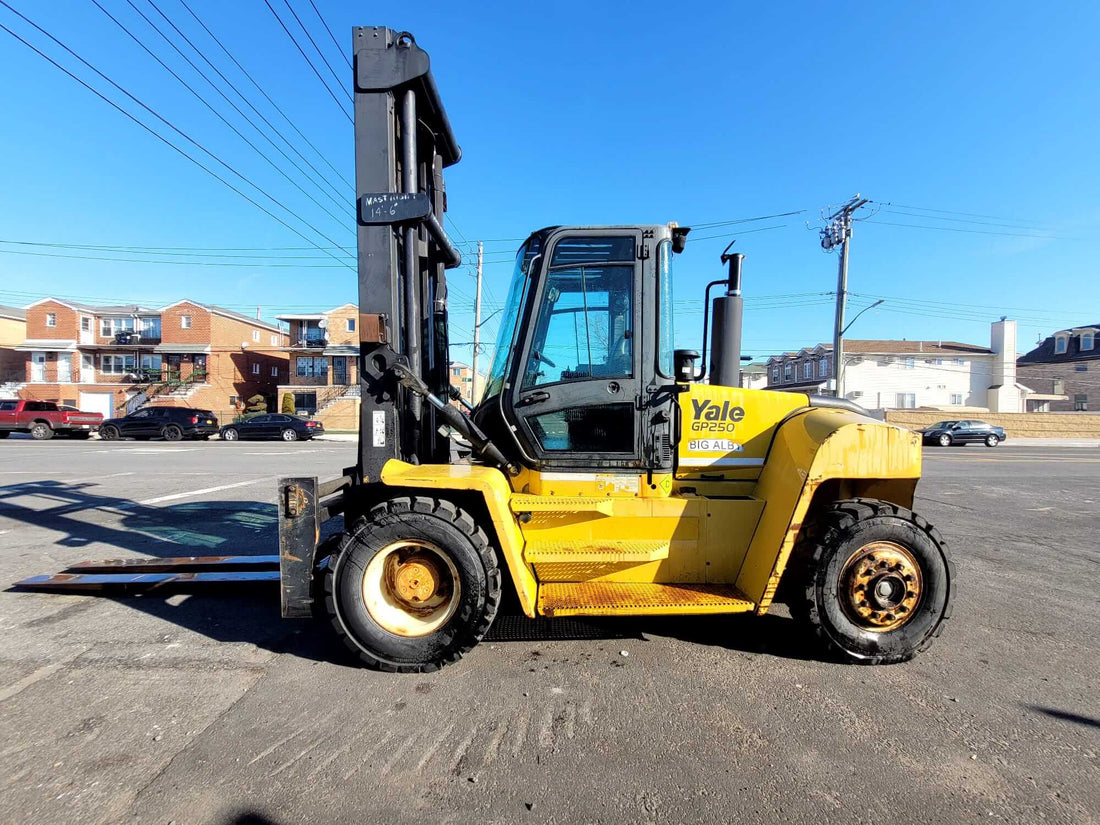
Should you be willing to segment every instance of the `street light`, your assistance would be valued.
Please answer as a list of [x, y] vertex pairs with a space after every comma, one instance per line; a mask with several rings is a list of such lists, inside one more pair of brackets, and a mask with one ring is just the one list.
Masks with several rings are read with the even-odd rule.
[[[834, 352], [835, 368], [837, 378], [835, 392], [837, 398], [844, 398], [843, 384], [844, 376], [843, 349]], [[867, 311], [884, 303], [884, 299], [880, 299], [866, 307], [856, 314], [847, 325], [840, 330], [836, 337], [838, 345], [842, 346], [843, 337], [846, 332], [855, 322], [859, 317]]]
[[854, 323], [863, 313], [884, 303], [884, 299], [880, 299], [866, 307], [854, 316], [851, 320], [841, 331], [841, 336], [843, 336]]

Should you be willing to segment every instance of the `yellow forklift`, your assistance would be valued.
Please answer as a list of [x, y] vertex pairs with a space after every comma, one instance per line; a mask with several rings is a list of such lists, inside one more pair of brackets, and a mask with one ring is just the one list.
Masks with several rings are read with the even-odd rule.
[[[929, 645], [949, 616], [953, 589], [951, 560], [940, 532], [911, 510], [921, 467], [920, 435], [876, 420], [845, 399], [740, 389], [741, 255], [722, 255], [728, 274], [707, 287], [702, 353], [675, 348], [674, 262], [691, 230], [676, 225], [556, 226], [535, 231], [519, 248], [485, 390], [474, 408], [461, 411], [450, 387], [446, 272], [461, 260], [442, 227], [446, 202], [443, 171], [461, 157], [425, 54], [410, 34], [379, 27], [354, 29], [361, 414], [358, 462], [338, 479], [280, 478], [279, 557], [185, 560], [69, 568], [74, 586], [122, 572], [134, 578], [252, 575], [279, 578], [284, 617], [323, 615], [367, 666], [399, 672], [431, 671], [459, 658], [484, 638], [508, 590], [527, 617], [693, 615], [768, 612], [781, 586], [792, 613], [841, 659], [866, 663], [904, 662]], [[323, 522], [340, 515], [344, 529], [320, 543]]]

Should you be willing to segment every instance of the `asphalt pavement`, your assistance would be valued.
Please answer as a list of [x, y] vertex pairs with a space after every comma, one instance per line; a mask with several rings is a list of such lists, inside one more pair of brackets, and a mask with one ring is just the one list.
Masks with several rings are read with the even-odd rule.
[[[0, 591], [0, 823], [86, 823], [639, 822], [759, 823], [1006, 822], [1100, 822], [1100, 605], [1096, 583], [1100, 570], [1100, 449], [1008, 445], [928, 450], [916, 509], [941, 529], [955, 554], [959, 586], [954, 615], [940, 640], [912, 663], [864, 668], [823, 660], [779, 606], [767, 617], [534, 622], [508, 615], [497, 621], [488, 640], [457, 664], [432, 675], [392, 676], [358, 668], [321, 623], [281, 620], [273, 585], [202, 594], [155, 594], [131, 599]], [[353, 443], [100, 443], [0, 441], [0, 583], [57, 570], [82, 559], [276, 552], [275, 477], [282, 475], [334, 475], [355, 459]]]

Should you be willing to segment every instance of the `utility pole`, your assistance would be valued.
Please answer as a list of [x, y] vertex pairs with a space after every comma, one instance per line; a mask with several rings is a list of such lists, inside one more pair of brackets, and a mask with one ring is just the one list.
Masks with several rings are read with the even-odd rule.
[[833, 385], [835, 398], [843, 398], [843, 333], [846, 329], [844, 322], [846, 305], [849, 252], [852, 229], [852, 214], [870, 201], [857, 194], [827, 218], [827, 225], [820, 230], [822, 248], [828, 252], [840, 245], [840, 259], [838, 269], [838, 283], [836, 293], [836, 306], [833, 347]]
[[478, 360], [480, 345], [481, 306], [483, 262], [483, 241], [478, 241], [475, 300], [475, 313], [473, 331], [472, 373], [470, 403], [475, 405], [478, 400]]

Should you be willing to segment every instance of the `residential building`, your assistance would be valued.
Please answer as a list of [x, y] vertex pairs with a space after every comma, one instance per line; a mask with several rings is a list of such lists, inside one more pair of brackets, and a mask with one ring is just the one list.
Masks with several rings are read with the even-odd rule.
[[1058, 331], [1044, 339], [1032, 350], [1017, 359], [1017, 373], [1033, 392], [1027, 399], [1027, 412], [1100, 411], [1100, 334], [1100, 323]]
[[25, 378], [25, 366], [26, 356], [16, 348], [26, 339], [26, 312], [22, 309], [0, 305], [0, 397], [10, 398], [15, 397]]
[[458, 388], [463, 398], [467, 404], [474, 405], [479, 399], [484, 388], [485, 374], [479, 374], [475, 383], [472, 367], [464, 363], [452, 360], [449, 365], [451, 385]]
[[[844, 396], [868, 409], [931, 408], [950, 410], [958, 408], [996, 412], [1020, 412], [1029, 389], [1015, 382], [1015, 321], [1003, 319], [991, 325], [991, 345], [987, 347], [950, 341], [868, 340], [845, 340], [844, 345]], [[832, 344], [819, 344], [793, 352], [789, 352], [769, 358], [767, 389], [832, 395]]]
[[280, 327], [220, 307], [184, 300], [159, 309], [135, 305], [95, 306], [47, 297], [26, 307], [26, 336], [17, 349], [24, 355], [25, 385], [20, 392], [22, 398], [72, 404], [107, 416], [122, 415], [149, 403], [210, 409], [223, 418], [238, 412], [248, 398], [258, 394], [275, 403], [275, 388], [287, 377], [286, 335]]
[[768, 381], [769, 364], [765, 362], [755, 362], [744, 365], [741, 369], [740, 374], [740, 387], [748, 389], [767, 389]]
[[289, 342], [286, 349], [290, 360], [290, 375], [278, 388], [279, 404], [282, 410], [285, 396], [290, 396], [296, 413], [319, 417], [327, 429], [358, 429], [359, 386], [358, 363], [359, 348], [358, 307], [350, 303], [319, 313], [290, 313], [277, 316], [279, 320], [289, 325]]

